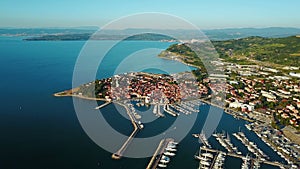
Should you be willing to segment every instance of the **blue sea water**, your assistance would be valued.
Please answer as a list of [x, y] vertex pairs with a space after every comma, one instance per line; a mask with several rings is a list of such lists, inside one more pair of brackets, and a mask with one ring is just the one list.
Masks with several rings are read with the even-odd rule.
[[[0, 87], [1, 91], [0, 114], [0, 169], [25, 169], [62, 168], [95, 169], [99, 168], [108, 169], [138, 169], [145, 168], [151, 158], [123, 158], [117, 161], [111, 159], [111, 153], [104, 150], [94, 143], [83, 131], [77, 119], [73, 106], [72, 98], [57, 98], [52, 96], [55, 92], [71, 88], [72, 82], [73, 70], [78, 56], [85, 43], [84, 41], [22, 41], [23, 37], [0, 37], [0, 74], [1, 78]], [[177, 62], [162, 59], [155, 57], [160, 51], [168, 47], [172, 43], [160, 42], [126, 41], [109, 52], [98, 69], [97, 78], [109, 77], [113, 74], [124, 58], [128, 57], [135, 60], [136, 66], [146, 63], [167, 67], [175, 72], [180, 70]], [[168, 167], [176, 169], [187, 168], [198, 168], [198, 162], [192, 158], [198, 150], [200, 145], [190, 134], [200, 132], [210, 106], [206, 105], [201, 107], [197, 122], [190, 132], [180, 144], [177, 155], [173, 158]], [[230, 133], [238, 131], [240, 126], [250, 139], [254, 141], [274, 160], [283, 160], [253, 134], [244, 127], [245, 122], [224, 114], [216, 131], [226, 130]], [[119, 132], [126, 133], [131, 131], [132, 127], [128, 120], [122, 118], [118, 119], [119, 115], [114, 109], [114, 105], [109, 105], [102, 111], [109, 111], [110, 115], [105, 116]], [[145, 130], [137, 137], [145, 137], [155, 134], [152, 130], [156, 127], [163, 128], [172, 123], [173, 118], [167, 115], [165, 119], [161, 119], [151, 126], [146, 124]], [[228, 159], [225, 168], [237, 168], [231, 165], [232, 162], [239, 166], [240, 161], [235, 159]], [[246, 148], [232, 137], [233, 143], [237, 145], [243, 153], [247, 154]], [[147, 69], [142, 67], [147, 72], [162, 73], [166, 71], [154, 68]], [[223, 150], [212, 136], [209, 140], [215, 148]], [[121, 67], [120, 72], [134, 69], [134, 65]], [[99, 41], [99, 49], [109, 41]], [[148, 48], [157, 48], [153, 51], [143, 50]], [[268, 165], [261, 168], [273, 168]], [[87, 72], [91, 69], [87, 66]]]

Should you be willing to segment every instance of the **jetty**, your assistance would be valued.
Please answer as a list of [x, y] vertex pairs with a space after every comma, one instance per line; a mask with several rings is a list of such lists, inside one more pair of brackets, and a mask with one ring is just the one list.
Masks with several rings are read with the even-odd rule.
[[159, 104], [154, 104], [153, 113], [154, 114], [158, 117], [164, 117], [164, 114], [161, 113], [160, 106]]
[[236, 133], [232, 134], [246, 146], [249, 151], [250, 152], [254, 154], [257, 158], [262, 159], [269, 158], [262, 150], [258, 148], [254, 142], [249, 141], [245, 134], [241, 132]]
[[210, 169], [213, 169], [214, 166], [218, 155], [221, 153], [219, 152], [217, 152], [217, 153], [214, 157], [210, 167]]
[[193, 134], [191, 135], [197, 138], [198, 138], [199, 143], [201, 143], [206, 147], [211, 148], [211, 146], [208, 141], [208, 140], [205, 135], [203, 131], [199, 134]]
[[169, 114], [175, 117], [179, 115], [180, 114], [173, 112], [175, 111], [170, 110], [170, 108], [168, 104], [165, 104], [164, 107], [164, 111]]
[[112, 158], [115, 159], [120, 159], [123, 155], [125, 151], [128, 147], [132, 140], [138, 132], [140, 128], [138, 124], [136, 124], [136, 122], [133, 117], [131, 113], [130, 112], [129, 108], [125, 105], [119, 102], [115, 102], [118, 104], [125, 107], [127, 113], [130, 118], [132, 124], [134, 128], [133, 132], [131, 134], [122, 146], [116, 153], [112, 154]]
[[100, 109], [110, 104], [111, 102], [112, 101], [107, 101], [109, 102], [106, 102], [103, 104], [99, 106], [95, 107], [95, 109]]
[[216, 133], [212, 135], [215, 137], [216, 137], [216, 139], [220, 144], [222, 146], [230, 153], [242, 154], [243, 153], [239, 152], [237, 147], [233, 147], [235, 146], [232, 144], [228, 133], [227, 132], [227, 137], [225, 137], [225, 134], [221, 133]]
[[125, 151], [128, 147], [135, 135], [137, 134], [138, 130], [139, 129], [135, 129], [132, 133], [128, 138], [121, 148], [115, 153], [112, 155], [112, 158], [115, 159], [120, 159], [123, 155]]

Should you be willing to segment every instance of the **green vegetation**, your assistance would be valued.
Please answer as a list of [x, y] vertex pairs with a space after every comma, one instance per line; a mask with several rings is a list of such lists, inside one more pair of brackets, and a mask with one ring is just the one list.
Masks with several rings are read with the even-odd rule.
[[186, 64], [196, 67], [197, 67], [197, 69], [192, 71], [197, 78], [198, 81], [200, 81], [207, 77], [207, 72], [206, 68], [203, 63], [200, 57], [186, 44], [173, 44], [160, 54], [160, 57], [167, 58], [174, 57], [174, 56], [179, 60]]
[[93, 98], [105, 98], [105, 96], [109, 96], [110, 94], [110, 88], [111, 78], [108, 79], [96, 80], [93, 82], [86, 84], [80, 86], [77, 92], [77, 93], [81, 93], [83, 96]]
[[212, 42], [220, 56], [222, 58], [231, 62], [243, 64], [254, 64], [253, 60], [272, 63], [275, 64], [290, 66], [299, 66], [300, 62], [300, 38], [296, 36], [290, 36], [292, 37], [278, 38], [250, 37], [246, 38], [222, 41], [214, 41]]
[[[211, 60], [212, 57], [218, 56], [225, 61], [232, 63], [235, 63], [243, 65], [258, 65], [274, 67], [293, 66], [299, 67], [300, 63], [300, 36], [289, 36], [291, 37], [279, 38], [274, 38], [252, 37], [237, 39], [221, 41], [211, 41], [215, 49], [211, 49], [211, 45], [207, 43], [189, 44], [173, 44], [163, 52], [160, 55], [160, 57], [176, 59], [181, 61], [189, 65], [194, 66], [202, 70], [200, 71], [204, 73], [207, 72], [202, 61], [206, 61]], [[195, 48], [190, 46], [197, 46]], [[204, 64], [208, 66], [210, 64]], [[287, 70], [285, 73], [289, 73]], [[195, 50], [197, 53], [196, 55]]]
[[188, 58], [192, 58], [197, 57], [196, 53], [189, 47], [185, 44], [174, 44], [170, 46], [167, 50], [168, 51], [179, 54], [180, 55], [186, 56]]

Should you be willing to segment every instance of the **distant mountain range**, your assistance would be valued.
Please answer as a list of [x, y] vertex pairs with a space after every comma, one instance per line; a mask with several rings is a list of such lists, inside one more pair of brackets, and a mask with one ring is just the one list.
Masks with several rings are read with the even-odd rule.
[[[75, 28], [0, 28], [0, 36], [31, 36], [25, 40], [88, 40], [92, 34], [96, 32], [98, 28], [96, 27], [77, 27]], [[214, 40], [222, 40], [235, 39], [253, 36], [268, 37], [284, 37], [296, 35], [300, 35], [300, 28], [291, 28], [273, 27], [268, 28], [240, 28], [220, 29], [204, 30], [202, 31], [209, 39]], [[97, 37], [101, 40], [110, 39], [114, 39], [122, 37], [126, 37], [132, 35], [140, 33], [154, 33], [159, 31], [152, 29], [126, 29], [124, 30], [105, 30]], [[170, 34], [175, 35], [180, 38], [190, 39], [194, 39], [201, 38], [198, 30], [181, 30], [159, 30], [160, 34]], [[156, 38], [152, 38], [148, 36], [145, 36], [149, 39], [156, 40]]]
[[296, 35], [300, 35], [300, 28], [286, 28], [276, 27], [273, 27], [269, 28], [242, 28], [222, 29], [208, 30], [204, 30], [205, 34], [211, 39], [217, 40], [245, 38], [246, 37], [256, 36], [265, 37], [286, 37]]

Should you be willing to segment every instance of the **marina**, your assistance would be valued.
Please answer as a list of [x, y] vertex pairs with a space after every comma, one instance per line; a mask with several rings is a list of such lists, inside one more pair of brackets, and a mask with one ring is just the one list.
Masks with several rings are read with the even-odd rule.
[[[174, 139], [170, 138], [165, 139], [161, 140], [158, 146], [151, 159], [146, 168], [147, 169], [157, 169], [158, 167], [163, 168], [167, 167], [167, 166], [170, 161], [170, 157], [176, 156], [175, 155], [176, 149], [175, 149], [178, 143], [174, 142]], [[173, 151], [170, 151], [171, 150]]]
[[263, 125], [258, 123], [251, 123], [246, 125], [245, 126], [249, 129], [250, 129], [265, 143], [269, 146], [282, 158], [289, 164], [294, 168], [296, 168], [296, 164], [300, 164], [300, 158], [299, 160], [300, 150], [300, 146], [294, 143], [293, 143], [280, 132], [279, 131], [268, 126]]
[[[200, 154], [193, 157], [199, 161], [199, 169], [218, 169], [223, 168], [226, 161], [226, 156], [237, 158], [242, 160], [241, 168], [244, 169], [249, 168], [253, 169], [258, 168], [263, 164], [270, 165], [276, 167], [285, 167], [284, 165], [276, 161], [268, 161], [269, 157], [262, 152], [256, 145], [255, 143], [249, 141], [245, 135], [241, 132], [231, 134], [243, 143], [248, 150], [248, 151], [252, 153], [257, 157], [253, 158], [250, 155], [244, 156], [242, 154], [233, 144], [230, 138], [230, 134], [225, 132], [219, 133], [215, 133], [211, 136], [214, 136], [221, 146], [225, 148], [228, 152], [224, 152], [213, 148], [213, 146], [211, 145], [203, 132], [197, 134], [192, 134], [193, 137], [198, 138], [199, 143], [203, 144], [199, 153]], [[157, 149], [147, 167], [147, 169], [152, 168], [167, 168], [170, 161], [172, 157], [176, 155], [177, 151], [176, 144], [170, 144], [170, 142], [174, 142], [174, 140], [167, 139], [163, 139], [160, 143]], [[121, 105], [125, 107], [128, 115], [131, 119], [133, 125], [136, 129], [132, 133], [128, 139], [118, 151], [112, 155], [112, 159], [120, 159], [132, 140], [141, 128], [135, 116], [132, 112], [134, 112], [134, 106], [129, 103], [125, 104], [119, 103]], [[155, 114], [161, 113], [159, 110], [160, 108], [158, 104], [155, 104], [153, 110]], [[181, 107], [177, 105], [171, 105], [175, 110], [181, 112], [183, 111]], [[167, 103], [163, 108], [165, 112], [173, 116], [172, 114], [168, 113], [165, 109], [167, 109]], [[253, 129], [248, 126], [244, 126], [248, 129]], [[206, 151], [204, 153], [200, 151]], [[187, 109], [184, 110], [187, 111]]]
[[255, 143], [248, 140], [248, 139], [243, 132], [239, 132], [237, 133], [233, 133], [233, 137], [234, 136], [239, 140], [246, 146], [249, 151], [249, 152], [253, 153], [256, 157], [262, 161], [264, 161], [269, 158], [261, 149], [259, 149]]
[[203, 132], [199, 134], [192, 134], [195, 138], [199, 138], [199, 143], [205, 144], [203, 145], [206, 147], [211, 148], [211, 146], [208, 141], [204, 133]]
[[229, 134], [227, 132], [227, 137], [225, 137], [225, 134], [221, 133], [216, 133], [212, 135], [215, 137], [216, 137], [216, 139], [229, 153], [242, 154], [240, 151], [238, 151], [237, 147], [234, 147], [234, 146], [231, 142]]
[[169, 107], [166, 107], [166, 110], [174, 113], [170, 114], [173, 115], [177, 114], [177, 116], [180, 114], [174, 112], [176, 111], [183, 114], [188, 115], [192, 114], [193, 113], [199, 113], [199, 108], [202, 103], [197, 99], [197, 100], [190, 101], [186, 101], [182, 102], [179, 104], [171, 104], [167, 106]]
[[[205, 148], [206, 147], [201, 147], [200, 149], [201, 155], [204, 154], [210, 153], [211, 155], [210, 154], [211, 159], [213, 159], [212, 155], [215, 154], [217, 155], [221, 153], [223, 158], [220, 157], [220, 159], [222, 159], [226, 157], [226, 156], [230, 156], [235, 158], [239, 158], [243, 160], [243, 162], [241, 168], [242, 169], [250, 168], [254, 169], [256, 167], [260, 165], [260, 163], [264, 163], [269, 165], [282, 168], [284, 168], [288, 167], [278, 162], [273, 162], [265, 160], [260, 160], [253, 158], [250, 156], [249, 155], [245, 156], [232, 153], [228, 153], [213, 149]], [[206, 153], [202, 153], [203, 150]], [[201, 164], [200, 166], [202, 166]], [[211, 168], [211, 165], [210, 166]]]
[[[221, 146], [225, 148], [228, 152], [224, 152], [213, 148], [213, 146], [211, 145], [203, 132], [197, 134], [192, 134], [193, 137], [198, 138], [199, 143], [203, 144], [199, 153], [200, 154], [193, 157], [199, 161], [199, 169], [218, 169], [223, 168], [226, 161], [226, 156], [237, 158], [242, 160], [241, 169], [245, 169], [249, 168], [254, 169], [259, 168], [263, 164], [271, 165], [271, 166], [284, 168], [284, 165], [276, 161], [268, 161], [269, 157], [261, 150], [257, 147], [255, 143], [249, 141], [246, 136], [241, 132], [233, 133], [231, 134], [244, 144], [248, 151], [254, 154], [256, 158], [253, 158], [249, 155], [243, 156], [241, 152], [232, 143], [230, 138], [230, 134], [225, 132], [219, 133], [215, 133], [211, 136], [214, 136]], [[162, 168], [167, 168], [169, 163], [173, 157], [177, 154], [176, 144], [172, 143], [175, 140], [171, 139], [163, 139], [158, 146], [157, 149], [147, 167], [147, 169]], [[131, 141], [142, 128], [140, 121], [137, 120], [137, 115], [134, 108], [133, 104], [125, 102], [123, 103], [118, 102], [118, 104], [122, 106], [126, 109], [128, 116], [129, 116], [134, 127], [133, 131], [129, 137], [120, 149], [115, 153], [112, 156], [113, 159], [120, 159], [126, 150], [129, 146]], [[161, 113], [159, 104], [155, 104], [153, 110], [155, 114]], [[183, 112], [183, 107], [176, 105], [171, 105], [176, 111]], [[172, 109], [166, 103], [163, 107], [165, 112], [173, 116], [172, 113], [168, 113], [165, 109]], [[249, 125], [244, 125], [248, 130], [252, 130], [252, 127]], [[192, 110], [185, 109], [184, 111], [190, 111]], [[195, 106], [189, 103], [189, 106]], [[179, 115], [178, 113], [175, 115]]]

